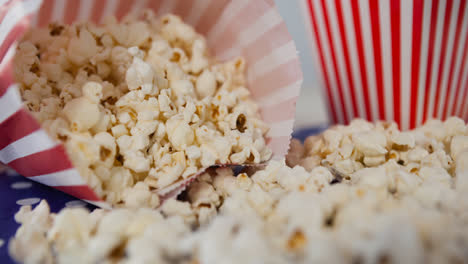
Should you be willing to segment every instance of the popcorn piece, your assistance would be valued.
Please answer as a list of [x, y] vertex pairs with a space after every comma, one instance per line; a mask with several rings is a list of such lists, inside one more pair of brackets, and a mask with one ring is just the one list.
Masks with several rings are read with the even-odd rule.
[[77, 65], [81, 65], [85, 63], [85, 61], [89, 59], [93, 56], [98, 52], [98, 47], [94, 38], [90, 32], [85, 29], [79, 30], [79, 37], [71, 38], [67, 50], [67, 55], [71, 62]]
[[468, 136], [464, 136], [458, 135], [460, 136], [454, 136], [451, 141], [450, 146], [450, 151], [452, 159], [454, 159], [455, 160], [457, 158], [458, 154], [467, 149], [468, 149]]
[[362, 133], [353, 134], [353, 139], [355, 143], [357, 150], [361, 152], [366, 156], [373, 156], [382, 155], [387, 153], [385, 146], [387, 145], [387, 141], [385, 135], [381, 133], [377, 132], [360, 132]]
[[70, 101], [66, 104], [63, 110], [63, 113], [68, 120], [70, 124], [71, 129], [78, 132], [83, 131], [89, 130], [91, 128], [99, 121], [100, 113], [98, 105], [84, 98], [78, 98]]
[[99, 83], [93, 82], [88, 82], [83, 86], [82, 91], [83, 95], [89, 100], [94, 103], [97, 104], [99, 103], [102, 98], [103, 94], [102, 93], [102, 87]]
[[204, 70], [200, 75], [197, 80], [196, 83], [196, 89], [197, 93], [200, 98], [204, 98], [209, 96], [213, 96], [214, 93], [216, 89], [216, 80], [214, 74], [208, 70]]
[[189, 196], [190, 202], [195, 206], [199, 206], [203, 204], [208, 205], [214, 204], [215, 205], [219, 205], [220, 202], [218, 194], [216, 193], [214, 189], [210, 184], [203, 182], [195, 182], [191, 187], [188, 194]]

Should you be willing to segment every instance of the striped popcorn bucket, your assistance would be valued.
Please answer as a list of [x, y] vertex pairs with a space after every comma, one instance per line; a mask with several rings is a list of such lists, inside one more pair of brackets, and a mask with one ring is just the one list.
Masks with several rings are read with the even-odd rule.
[[393, 120], [399, 124], [401, 129], [413, 128], [432, 118], [444, 119], [454, 115], [466, 120], [468, 116], [467, 84], [468, 70], [468, 6], [466, 0], [302, 0], [305, 22], [309, 32], [312, 52], [315, 58], [319, 76], [328, 104], [331, 123], [348, 123], [351, 119], [359, 117], [374, 121], [379, 120]]
[[[271, 128], [267, 136], [268, 145], [273, 151], [275, 160], [284, 157], [288, 149], [294, 121], [295, 105], [302, 81], [302, 74], [295, 46], [282, 19], [276, 10], [272, 0], [251, 1], [247, 0], [234, 1], [226, 0], [163, 0], [159, 1], [143, 0], [67, 0], [2, 0], [0, 6], [0, 162], [8, 165], [22, 175], [39, 182], [61, 190], [78, 198], [92, 202], [101, 206], [105, 206], [79, 174], [70, 161], [63, 146], [52, 140], [23, 106], [13, 78], [12, 60], [15, 50], [16, 42], [29, 27], [44, 26], [51, 22], [93, 21], [99, 24], [108, 14], [121, 18], [130, 13], [138, 13], [146, 8], [152, 9], [156, 14], [174, 13], [180, 16], [206, 37], [212, 54], [222, 61], [241, 55], [246, 59], [248, 85], [254, 99], [258, 102], [263, 120], [269, 124]], [[194, 179], [197, 175], [161, 191], [161, 194], [176, 194]]]

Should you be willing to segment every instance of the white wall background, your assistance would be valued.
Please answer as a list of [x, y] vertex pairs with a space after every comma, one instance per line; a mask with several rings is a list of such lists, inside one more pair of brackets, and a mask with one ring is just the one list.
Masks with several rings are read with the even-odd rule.
[[295, 41], [299, 54], [304, 77], [304, 81], [299, 99], [297, 104], [295, 128], [297, 129], [314, 126], [326, 124], [328, 120], [327, 112], [315, 70], [314, 61], [311, 55], [306, 29], [304, 25], [305, 21], [302, 15], [302, 9], [301, 0], [275, 0], [275, 2], [281, 15], [285, 21], [289, 31]]

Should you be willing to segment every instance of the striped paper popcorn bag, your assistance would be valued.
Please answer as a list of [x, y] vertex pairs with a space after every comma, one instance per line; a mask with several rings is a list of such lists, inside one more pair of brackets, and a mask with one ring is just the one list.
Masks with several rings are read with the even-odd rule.
[[311, 47], [329, 108], [330, 118], [333, 123], [348, 123], [351, 119], [359, 117], [374, 121], [379, 120], [394, 120], [404, 129], [413, 128], [432, 118], [444, 119], [453, 115], [468, 119], [467, 81], [468, 73], [468, 6], [465, 0], [302, 0], [305, 23], [309, 31]]
[[[285, 24], [276, 10], [272, 0], [251, 1], [247, 0], [232, 1], [228, 0], [164, 0], [160, 1], [140, 0], [102, 0], [98, 1], [88, 0], [10, 0], [0, 2], [0, 161], [11, 167], [19, 173], [28, 178], [63, 191], [76, 197], [101, 206], [107, 206], [93, 191], [79, 174], [68, 157], [63, 146], [51, 139], [27, 110], [23, 107], [20, 94], [13, 78], [12, 59], [14, 55], [17, 41], [29, 27], [43, 27], [52, 22], [72, 23], [76, 21], [92, 21], [100, 24], [107, 15], [113, 15], [119, 19], [128, 14], [137, 14], [146, 9], [151, 9], [158, 15], [173, 13], [179, 16], [207, 38], [210, 52], [221, 61], [242, 55], [247, 61], [247, 82], [252, 96], [259, 105], [262, 118], [270, 127], [267, 137], [267, 144], [273, 151], [273, 159], [283, 158], [288, 149], [294, 121], [295, 105], [302, 81], [302, 76], [295, 46], [286, 28]], [[160, 191], [161, 195], [165, 197], [176, 195], [195, 179], [196, 175]]]

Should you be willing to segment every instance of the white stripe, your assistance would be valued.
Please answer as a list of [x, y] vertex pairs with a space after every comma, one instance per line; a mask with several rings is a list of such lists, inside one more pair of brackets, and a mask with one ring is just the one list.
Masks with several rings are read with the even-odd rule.
[[[108, 0], [100, 19], [101, 24], [108, 16], [115, 16], [118, 6], [119, 1], [117, 0]], [[125, 0], [120, 0], [123, 1]]]
[[355, 33], [354, 28], [354, 24], [352, 11], [350, 1], [346, 0], [341, 0], [342, 6], [343, 19], [344, 19], [345, 32], [347, 39], [348, 50], [349, 54], [352, 73], [352, 78], [356, 95], [359, 117], [367, 119], [368, 118], [367, 114], [365, 110], [365, 106], [363, 84], [361, 77], [357, 45]]
[[337, 114], [337, 118], [339, 123], [344, 123], [344, 109], [342, 109], [341, 104], [339, 98], [339, 93], [337, 87], [337, 83], [334, 72], [330, 47], [326, 33], [326, 28], [323, 16], [320, 8], [321, 4], [318, 0], [312, 0], [314, 3], [314, 10], [315, 12], [314, 17], [315, 17], [319, 33], [319, 37], [322, 42], [323, 55], [325, 60], [325, 70], [328, 74], [331, 88], [331, 96], [334, 102], [335, 110]]
[[231, 47], [227, 49], [217, 56], [222, 60], [228, 59], [234, 56], [239, 53], [239, 48], [247, 46], [256, 41], [265, 33], [271, 29], [279, 24], [284, 23], [281, 17], [278, 13], [275, 8], [271, 8], [266, 12], [252, 24], [245, 28], [239, 33], [235, 42]]
[[464, 92], [465, 94], [466, 89], [468, 89], [468, 65], [465, 65], [465, 67], [464, 72], [460, 72], [460, 73], [462, 80], [460, 84], [460, 87], [459, 98], [461, 98], [461, 101], [457, 111], [456, 110], [455, 115], [460, 116], [462, 116], [464, 112], [464, 107], [466, 101], [467, 103], [467, 98], [463, 98]]
[[463, 98], [465, 91], [468, 87], [466, 86], [468, 79], [468, 65], [465, 65], [465, 67], [464, 72], [460, 72], [460, 78], [463, 78], [461, 83], [460, 84], [460, 92], [458, 97], [459, 101], [461, 101], [456, 110], [455, 115], [459, 115], [461, 116], [462, 111], [463, 113], [463, 105], [467, 100], [467, 98]]
[[274, 70], [278, 67], [288, 62], [297, 58], [295, 45], [292, 40], [291, 41], [282, 46], [277, 48], [270, 53], [266, 56], [262, 58], [257, 60], [248, 70], [248, 81], [249, 83], [265, 74], [270, 72]]
[[427, 91], [425, 91], [426, 80], [427, 70], [427, 63], [429, 55], [428, 53], [429, 47], [429, 43], [430, 25], [432, 0], [427, 0], [424, 4], [423, 19], [422, 26], [421, 45], [420, 58], [418, 84], [418, 107], [416, 113], [416, 126], [422, 125], [424, 108], [424, 98]]
[[457, 84], [460, 79], [462, 74], [461, 69], [462, 61], [462, 57], [466, 41], [466, 35], [468, 31], [468, 15], [465, 13], [468, 12], [468, 5], [466, 5], [465, 10], [461, 10], [460, 12], [464, 12], [464, 17], [462, 21], [462, 27], [460, 36], [459, 41], [457, 54], [455, 54], [455, 66], [454, 71], [452, 77], [452, 82], [450, 87], [446, 87], [450, 90], [448, 105], [447, 104], [448, 110], [447, 112], [449, 116], [453, 110], [459, 110], [459, 106], [461, 102], [462, 98], [461, 94], [459, 94], [458, 98], [455, 98], [455, 93], [457, 88]]
[[267, 137], [277, 137], [288, 136], [292, 133], [292, 129], [294, 124], [294, 118], [292, 119], [286, 120], [278, 122], [273, 123], [269, 123], [270, 129], [268, 133], [267, 132]]
[[6, 4], [9, 0], [0, 0], [0, 6], [2, 6]]
[[395, 106], [393, 103], [393, 98], [394, 92], [393, 88], [394, 82], [393, 64], [392, 57], [393, 55], [391, 35], [391, 22], [390, 15], [391, 9], [389, 0], [379, 0], [379, 19], [381, 47], [382, 67], [383, 94], [385, 107], [384, 105], [385, 116], [386, 120], [394, 120], [394, 110]]
[[44, 184], [48, 186], [69, 186], [82, 185], [86, 185], [86, 183], [79, 173], [75, 168], [65, 170], [56, 172], [32, 177], [28, 177], [28, 179]]
[[[440, 86], [439, 102], [437, 116], [440, 120], [442, 117], [443, 109], [445, 101], [446, 96], [448, 76], [451, 64], [450, 62], [454, 47], [454, 42], [456, 26], [460, 1], [454, 1], [454, 6], [453, 4], [451, 18], [449, 22], [449, 29], [446, 50], [446, 55], [444, 59], [444, 66], [442, 76], [442, 80]], [[439, 64], [442, 65], [443, 61]]]
[[16, 3], [13, 7], [9, 9], [2, 22], [0, 25], [0, 43], [4, 42], [7, 36], [17, 23], [23, 19], [26, 16], [38, 10], [42, 1], [34, 0], [28, 0]]
[[401, 1], [401, 15], [400, 28], [401, 32], [400, 39], [400, 53], [400, 75], [401, 79], [400, 86], [400, 95], [401, 107], [400, 112], [401, 124], [400, 128], [403, 130], [407, 130], [409, 127], [409, 123], [410, 119], [409, 116], [410, 112], [411, 80], [411, 73], [412, 51], [412, 26], [413, 16], [413, 1]]
[[[468, 102], [466, 98], [464, 98], [464, 102], [462, 102], [466, 105], [464, 105], [464, 109], [461, 115], [460, 116], [465, 120], [467, 119], [468, 115]], [[466, 78], [468, 74], [468, 68], [465, 76], [465, 80], [462, 87], [464, 88], [463, 91], [465, 92], [466, 89], [468, 89], [468, 78]]]
[[158, 9], [157, 16], [165, 15], [166, 14], [171, 13], [172, 9], [173, 11], [175, 7], [178, 2], [178, 1], [171, 0], [173, 1], [164, 0], [166, 1], [162, 1], [162, 3], [160, 7]]
[[[3, 59], [0, 63], [0, 72], [1, 72], [7, 69], [4, 67], [12, 67], [12, 60], [15, 54], [17, 45], [17, 42], [14, 42], [9, 48], [6, 53]], [[1, 110], [1, 106], [0, 108]]]
[[216, 58], [220, 61], [226, 61], [231, 59], [239, 55], [241, 47], [242, 46], [239, 46], [238, 42], [234, 42], [231, 47], [225, 50], [221, 51], [223, 53], [215, 54]]
[[22, 106], [21, 97], [17, 89], [17, 84], [13, 84], [9, 87], [8, 87], [6, 91], [2, 97], [0, 97], [0, 124], [4, 121], [19, 110], [20, 110]]
[[436, 96], [435, 91], [436, 93], [437, 78], [438, 72], [440, 65], [441, 49], [444, 20], [446, 5], [445, 1], [440, 1], [439, 11], [437, 15], [436, 36], [435, 35], [434, 57], [431, 73], [430, 86], [429, 103], [427, 111], [426, 118], [431, 118], [434, 110], [435, 98]]
[[364, 46], [364, 51], [368, 81], [369, 95], [370, 104], [371, 104], [372, 121], [376, 121], [379, 119], [378, 112], [378, 102], [376, 88], [376, 76], [374, 58], [374, 49], [372, 39], [370, 13], [368, 2], [367, 0], [360, 0], [358, 1], [361, 18], [361, 24], [362, 34]]
[[81, 22], [86, 21], [90, 19], [92, 13], [93, 1], [94, 0], [81, 0], [80, 5], [80, 6], [76, 20]]
[[[462, 101], [462, 95], [460, 92], [458, 97], [455, 99], [455, 92], [457, 88], [457, 84], [461, 77], [463, 79], [462, 66], [461, 68], [462, 62], [462, 57], [466, 43], [466, 37], [468, 33], [468, 15], [465, 14], [468, 12], [468, 5], [466, 5], [466, 10], [460, 11], [465, 13], [464, 19], [462, 23], [463, 24], [459, 41], [460, 41], [458, 49], [458, 53], [456, 55], [455, 69], [454, 74], [452, 77], [452, 86], [447, 88], [450, 89], [450, 96], [448, 108], [448, 112], [450, 115], [454, 108], [456, 113], [458, 113], [460, 109], [460, 105]], [[461, 92], [462, 88], [458, 91]], [[456, 103], [454, 102], [456, 99]]]
[[[147, 6], [147, 4], [148, 0], [137, 0], [135, 1], [134, 1], [131, 7], [131, 9], [128, 14], [137, 15], [141, 15], [142, 10]], [[125, 0], [120, 0], [123, 1], [127, 1]]]
[[276, 89], [269, 94], [264, 96], [257, 99], [257, 97], [255, 100], [258, 105], [262, 107], [267, 107], [292, 98], [297, 97], [300, 91], [302, 80], [299, 80], [295, 82], [284, 87], [277, 89]]
[[194, 3], [190, 11], [190, 12], [185, 19], [185, 21], [189, 24], [193, 26], [196, 26], [200, 20], [201, 17], [209, 6], [211, 2], [210, 0], [196, 0], [198, 1], [194, 1]]
[[[304, 24], [306, 28], [307, 36], [311, 49], [311, 55], [313, 59], [314, 63], [314, 67], [312, 70], [317, 72], [313, 72], [309, 73], [318, 78], [317, 85], [321, 88], [320, 92], [325, 100], [326, 101], [325, 105], [327, 109], [328, 119], [331, 120], [332, 116], [332, 107], [331, 102], [328, 101], [326, 84], [324, 80], [325, 75], [324, 70], [321, 66], [321, 62], [319, 56], [319, 52], [312, 24], [311, 18], [312, 14], [309, 13], [309, 8], [307, 4], [307, 0], [300, 1], [301, 6], [301, 10]], [[278, 89], [278, 93], [271, 94], [272, 97], [275, 96], [275, 98], [282, 95]], [[301, 90], [300, 89], [301, 80], [297, 89]], [[288, 88], [283, 88], [279, 90], [285, 90]], [[296, 83], [291, 85], [296, 87]], [[266, 102], [269, 99], [265, 99]]]
[[[271, 159], [272, 160], [281, 161], [285, 159], [284, 155], [280, 155], [280, 154], [273, 153], [273, 155]], [[283, 147], [282, 152], [284, 152], [283, 148], [284, 149]], [[287, 153], [287, 150], [286, 151]]]
[[12, 143], [1, 150], [0, 151], [0, 161], [6, 164], [14, 160], [49, 149], [57, 145], [58, 144], [51, 139], [44, 130], [40, 129]]
[[345, 62], [343, 46], [343, 41], [339, 30], [338, 21], [335, 4], [335, 1], [326, 1], [327, 5], [327, 12], [329, 13], [329, 17], [331, 33], [333, 37], [333, 43], [337, 61], [338, 67], [338, 73], [344, 97], [346, 112], [347, 118], [350, 122], [354, 115], [353, 106], [351, 96], [350, 84], [348, 81]]
[[55, 1], [53, 7], [52, 13], [51, 16], [51, 20], [47, 22], [62, 22], [64, 19], [64, 17], [66, 1]]
[[459, 76], [459, 78], [463, 78], [460, 84], [460, 89], [458, 98], [457, 107], [454, 115], [461, 116], [463, 110], [462, 107], [463, 103], [468, 99], [463, 97], [465, 90], [468, 89], [468, 88], [466, 85], [466, 84], [468, 80], [468, 65], [465, 65], [465, 67], [464, 72], [460, 71]]
[[232, 20], [234, 16], [236, 16], [242, 8], [246, 6], [249, 2], [248, 0], [240, 0], [236, 1], [231, 1], [224, 10], [221, 16], [216, 23], [210, 30], [207, 35], [207, 39], [210, 44], [212, 40], [216, 40], [221, 33], [230, 25], [228, 24], [233, 22]]

